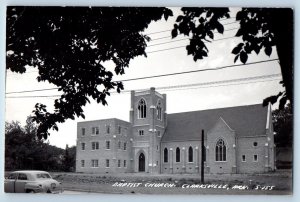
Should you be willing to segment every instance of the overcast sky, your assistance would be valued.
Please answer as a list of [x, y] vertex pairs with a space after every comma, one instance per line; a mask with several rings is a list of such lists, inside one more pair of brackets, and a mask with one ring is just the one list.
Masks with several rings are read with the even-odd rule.
[[[173, 49], [168, 48], [172, 48], [186, 45], [189, 41], [187, 40], [157, 45], [154, 44], [169, 42], [171, 37], [165, 39], [149, 41], [149, 47], [145, 51], [149, 52], [148, 57], [141, 56], [131, 61], [125, 75], [116, 77], [115, 80], [134, 78], [157, 75], [220, 67], [233, 64], [234, 56], [231, 52], [234, 46], [242, 40], [238, 37], [216, 41], [210, 44], [206, 44], [209, 50], [209, 57], [195, 63], [192, 56], [188, 56], [185, 47]], [[173, 88], [170, 90], [162, 90], [158, 92], [167, 94], [167, 113], [173, 113], [225, 107], [255, 104], [262, 103], [263, 99], [271, 95], [277, 94], [282, 88], [279, 82], [280, 77], [271, 81], [261, 80], [253, 82], [246, 81], [227, 84], [213, 86], [209, 85], [199, 87], [187, 88]], [[281, 74], [279, 65], [277, 61], [274, 61], [253, 65], [242, 66], [214, 71], [209, 71], [172, 76], [149, 79], [124, 82], [125, 90], [143, 89], [153, 87], [163, 87], [235, 79], [266, 75]], [[129, 122], [130, 96], [129, 92], [120, 94], [113, 94], [107, 100], [109, 106], [103, 106], [93, 101], [84, 108], [86, 120], [113, 118], [118, 118]], [[39, 98], [6, 98], [6, 121], [10, 121], [15, 120], [20, 121], [23, 126], [27, 116], [30, 115], [34, 107], [37, 102], [46, 104], [49, 109], [53, 109], [53, 105], [55, 97], [45, 98]], [[7, 71], [6, 86], [6, 92], [20, 91], [56, 87], [45, 83], [40, 83], [36, 81], [37, 74], [35, 69], [29, 68], [27, 73], [21, 75]], [[65, 149], [66, 144], [71, 146], [76, 144], [76, 123], [84, 120], [80, 118], [73, 121], [69, 120], [63, 124], [59, 124], [59, 132], [52, 132], [49, 140], [51, 144]], [[170, 18], [167, 22], [163, 20], [159, 22], [153, 22], [144, 33], [150, 33], [172, 29], [176, 16], [181, 11], [177, 8], [173, 8], [174, 17]], [[274, 47], [271, 57], [267, 57], [262, 50], [258, 57], [255, 53], [249, 57], [248, 62], [261, 61], [278, 58]], [[36, 92], [17, 94], [10, 94], [6, 96], [50, 95], [58, 95], [57, 90], [50, 91]], [[226, 30], [239, 27], [239, 23], [227, 24], [235, 21], [235, 18], [222, 21]], [[235, 36], [236, 30], [225, 31], [223, 35], [217, 34], [215, 39], [220, 39]], [[148, 35], [153, 39], [171, 35], [169, 31]], [[232, 9], [231, 17], [234, 17], [238, 9]], [[104, 64], [107, 68], [113, 68], [112, 64], [108, 62]], [[150, 53], [150, 52], [164, 49], [168, 50]], [[183, 36], [175, 39], [176, 40], [183, 38]]]

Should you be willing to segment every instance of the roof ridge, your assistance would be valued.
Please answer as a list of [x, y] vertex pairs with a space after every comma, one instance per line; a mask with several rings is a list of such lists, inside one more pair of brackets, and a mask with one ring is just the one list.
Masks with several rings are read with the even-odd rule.
[[[168, 115], [178, 114], [188, 113], [204, 111], [210, 111], [217, 110], [226, 109], [239, 108], [239, 107], [241, 108], [255, 106], [261, 105], [263, 107], [262, 103], [258, 103], [256, 104], [243, 105], [235, 106], [227, 107], [215, 108], [200, 110], [187, 111], [183, 112], [170, 113], [170, 114], [168, 112]], [[265, 107], [267, 107], [266, 105]]]

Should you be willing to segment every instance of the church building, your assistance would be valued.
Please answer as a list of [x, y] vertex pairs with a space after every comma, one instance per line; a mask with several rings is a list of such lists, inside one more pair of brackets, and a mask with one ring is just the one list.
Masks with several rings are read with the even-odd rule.
[[[77, 125], [76, 172], [93, 173], [134, 173], [141, 172], [157, 174], [162, 173], [172, 174], [177, 173], [201, 173], [201, 155], [204, 151], [204, 172], [213, 174], [224, 173], [263, 173], [275, 170], [275, 149], [273, 133], [271, 106], [264, 107], [260, 104], [179, 113], [167, 114], [166, 95], [156, 92], [154, 87], [149, 90], [140, 92], [131, 91], [130, 123], [117, 118], [80, 122]], [[204, 141], [201, 137], [201, 130], [204, 130]], [[201, 141], [205, 142], [202, 150]]]

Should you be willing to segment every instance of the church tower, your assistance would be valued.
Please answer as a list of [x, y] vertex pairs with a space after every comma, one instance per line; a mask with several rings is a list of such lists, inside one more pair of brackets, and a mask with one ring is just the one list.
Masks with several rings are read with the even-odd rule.
[[131, 91], [131, 102], [130, 117], [130, 121], [132, 125], [133, 140], [133, 156], [134, 172], [160, 173], [160, 145], [161, 139], [165, 131], [167, 123], [166, 104], [166, 94], [161, 94], [155, 91], [155, 88], [150, 88], [150, 90], [139, 92]]

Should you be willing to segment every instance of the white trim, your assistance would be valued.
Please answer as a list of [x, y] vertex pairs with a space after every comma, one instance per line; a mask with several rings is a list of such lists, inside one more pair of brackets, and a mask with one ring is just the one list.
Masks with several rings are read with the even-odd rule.
[[271, 109], [271, 105], [269, 102], [268, 107], [267, 118], [266, 125], [266, 129], [269, 129], [270, 125], [269, 121], [270, 123], [270, 119]]
[[234, 132], [234, 131], [226, 122], [222, 117], [218, 118], [221, 119], [230, 130]]
[[133, 125], [133, 127], [137, 127], [150, 126], [150, 124], [143, 124], [139, 125]]

